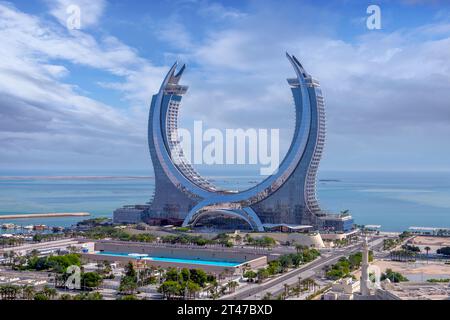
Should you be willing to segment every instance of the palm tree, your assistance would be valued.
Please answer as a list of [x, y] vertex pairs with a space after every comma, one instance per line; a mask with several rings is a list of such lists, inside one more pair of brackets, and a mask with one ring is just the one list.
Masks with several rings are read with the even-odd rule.
[[8, 264], [11, 265], [14, 263], [14, 260], [16, 256], [16, 253], [12, 250], [8, 252], [5, 252], [4, 254], [4, 258], [7, 259], [8, 259]]
[[132, 279], [131, 277], [125, 276], [120, 280], [119, 292], [124, 293], [128, 295], [134, 294], [138, 286], [137, 287], [137, 282]]
[[28, 286], [23, 287], [22, 292], [22, 298], [26, 300], [33, 300], [34, 298], [35, 290], [33, 286], [32, 286], [26, 285]]
[[3, 258], [6, 260], [7, 259], [9, 259], [9, 253], [8, 252], [4, 252], [3, 254]]
[[295, 247], [297, 254], [301, 252], [300, 251], [304, 250], [305, 248], [305, 246], [300, 244], [296, 244]]
[[219, 297], [218, 290], [219, 282], [218, 284], [217, 280], [213, 280], [215, 281], [212, 281], [209, 287], [209, 292], [211, 296], [212, 299], [214, 300]]
[[318, 285], [316, 281], [314, 279], [310, 278], [310, 282], [312, 287], [312, 289], [315, 293], [316, 289], [316, 288]]
[[16, 267], [20, 270], [27, 261], [27, 258], [24, 256], [17, 256], [17, 258], [15, 260], [15, 267]]
[[288, 297], [289, 292], [289, 288], [290, 289], [288, 284], [286, 282], [284, 285], [284, 296], [287, 297]]
[[266, 268], [262, 268], [257, 271], [257, 281], [258, 283], [262, 283], [264, 280], [270, 276], [269, 272]]
[[151, 265], [149, 268], [152, 276], [153, 276], [158, 269], [156, 266]]
[[187, 281], [187, 290], [188, 296], [193, 298], [194, 299], [196, 298], [196, 294], [201, 291], [202, 288], [196, 283], [195, 283], [191, 281]]
[[0, 296], [2, 300], [15, 300], [20, 291], [20, 287], [14, 285], [8, 284], [0, 286]]
[[105, 260], [103, 263], [104, 265], [104, 273], [108, 275], [112, 272], [111, 262], [110, 264], [110, 262]]
[[72, 300], [72, 296], [69, 294], [61, 294], [59, 298], [61, 300]]
[[0, 296], [2, 300], [5, 300], [7, 295], [7, 287], [6, 285], [2, 285], [1, 287], [0, 285]]
[[427, 262], [428, 264], [429, 251], [432, 249], [428, 246], [427, 245], [424, 249], [426, 252], [427, 258]]
[[157, 268], [158, 276], [158, 283], [162, 283], [162, 277], [164, 270], [164, 268], [160, 267]]
[[231, 280], [229, 281], [228, 281], [227, 285], [229, 289], [229, 291], [230, 293], [235, 292], [237, 286], [238, 288], [239, 284], [235, 281]]
[[97, 272], [99, 273], [103, 273], [103, 263], [99, 261], [96, 266], [97, 266]]
[[309, 278], [306, 279], [301, 282], [303, 286], [303, 289], [309, 291], [312, 289], [310, 288], [315, 288], [316, 283], [313, 279]]
[[16, 265], [20, 263], [21, 259], [21, 256], [19, 254], [12, 251], [11, 254], [12, 252], [12, 266], [15, 267], [16, 267]]
[[55, 298], [57, 296], [57, 292], [55, 288], [51, 288], [47, 286], [46, 285], [43, 289], [42, 293], [46, 296], [51, 300]]
[[219, 296], [219, 293], [212, 291], [210, 291], [210, 293], [212, 300], [216, 300]]
[[300, 291], [300, 286], [296, 285], [298, 286], [294, 286], [296, 287], [292, 288], [292, 292], [298, 296], [296, 297], [299, 297], [301, 290]]
[[228, 287], [226, 284], [225, 286], [221, 286], [220, 289], [220, 295], [225, 295], [226, 292]]
[[251, 266], [247, 263], [245, 264], [240, 268], [241, 273], [242, 277], [247, 271], [251, 269]]

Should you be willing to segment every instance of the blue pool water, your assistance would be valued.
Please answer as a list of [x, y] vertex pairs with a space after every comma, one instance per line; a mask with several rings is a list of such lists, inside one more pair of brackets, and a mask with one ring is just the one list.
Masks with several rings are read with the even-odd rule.
[[109, 252], [104, 251], [100, 252], [96, 252], [96, 254], [111, 256], [128, 257], [131, 259], [136, 259], [149, 260], [165, 262], [169, 262], [187, 264], [206, 265], [224, 267], [236, 267], [241, 264], [236, 262], [218, 261], [195, 259], [170, 258], [160, 257], [153, 257], [146, 255], [136, 254], [135, 256], [133, 253]]

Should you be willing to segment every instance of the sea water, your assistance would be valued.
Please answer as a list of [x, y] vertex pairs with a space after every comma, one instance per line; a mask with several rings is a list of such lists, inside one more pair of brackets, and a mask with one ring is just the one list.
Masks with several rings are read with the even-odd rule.
[[[411, 226], [450, 227], [450, 172], [328, 172], [324, 171], [319, 173], [318, 190], [318, 197], [322, 208], [331, 212], [338, 212], [349, 209], [357, 224], [378, 224], [386, 231], [402, 231]], [[0, 179], [0, 215], [26, 213], [65, 212], [90, 212], [92, 217], [112, 217], [112, 212], [117, 208], [127, 204], [144, 204], [150, 200], [154, 190], [154, 179], [149, 176], [111, 176], [91, 177], [78, 176], [14, 177], [3, 175]], [[246, 189], [262, 178], [243, 175], [238, 176], [214, 176], [208, 177], [216, 184], [227, 189]], [[49, 226], [69, 226], [88, 217], [66, 217], [60, 218], [0, 220], [0, 224], [10, 222], [21, 225], [38, 224], [45, 224]]]

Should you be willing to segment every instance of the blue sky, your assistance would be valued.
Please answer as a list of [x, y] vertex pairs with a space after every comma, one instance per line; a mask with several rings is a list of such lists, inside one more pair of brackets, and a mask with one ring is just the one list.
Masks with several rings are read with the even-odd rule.
[[[212, 128], [281, 128], [282, 150], [286, 151], [292, 132], [294, 110], [286, 79], [294, 74], [284, 56], [285, 51], [295, 54], [311, 74], [321, 82], [327, 110], [327, 139], [321, 170], [450, 170], [450, 57], [450, 6], [447, 1], [404, 0], [400, 1], [200, 1], [192, 0], [166, 1], [22, 0], [9, 2], [0, 1], [0, 129], [0, 172], [30, 172], [40, 170], [51, 172], [147, 172], [151, 168], [146, 139], [148, 105], [170, 65], [176, 60], [187, 63], [188, 68], [182, 82], [190, 86], [181, 110], [181, 125], [189, 128], [194, 120], [202, 120]], [[367, 6], [377, 3], [381, 10], [381, 30], [370, 30], [366, 28]], [[66, 29], [67, 7], [75, 3], [81, 8], [81, 30]]]

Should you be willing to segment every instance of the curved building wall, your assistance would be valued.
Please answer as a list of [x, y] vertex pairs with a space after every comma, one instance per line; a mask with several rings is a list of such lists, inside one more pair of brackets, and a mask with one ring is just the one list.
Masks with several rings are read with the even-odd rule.
[[[310, 78], [306, 78], [308, 98], [310, 102], [311, 121], [308, 134], [308, 141], [301, 160], [287, 181], [281, 187], [268, 197], [260, 202], [252, 206], [253, 209], [264, 223], [310, 224], [314, 225], [316, 221], [314, 214], [320, 212], [316, 197], [316, 177], [318, 165], [322, 152], [325, 133], [325, 123], [323, 105], [320, 89], [316, 90], [319, 86], [318, 82]], [[305, 107], [302, 102], [302, 92], [298, 84], [294, 83], [291, 88], [294, 100], [296, 117], [301, 117]], [[296, 127], [294, 134], [295, 137], [297, 129]]]
[[305, 195], [307, 207], [312, 214], [320, 214], [321, 210], [318, 203], [317, 192], [317, 172], [322, 155], [326, 136], [326, 122], [324, 101], [318, 81], [312, 80], [313, 87], [309, 89], [311, 100], [311, 105], [316, 107], [317, 119], [315, 129], [316, 131], [315, 136], [316, 143], [313, 155], [309, 167], [305, 183]]
[[178, 84], [185, 66], [175, 75], [176, 64], [171, 68], [164, 81], [158, 94], [153, 96], [149, 117], [148, 141], [155, 174], [155, 194], [145, 218], [165, 218], [183, 220], [183, 225], [195, 224], [199, 217], [206, 212], [213, 211], [240, 217], [257, 230], [264, 230], [263, 223], [307, 224], [319, 227], [325, 220], [326, 214], [321, 211], [316, 196], [316, 177], [325, 139], [325, 114], [323, 98], [318, 82], [311, 77], [296, 58], [287, 54], [288, 59], [292, 63], [297, 77], [288, 80], [294, 100], [295, 110], [295, 129], [292, 143], [277, 172], [270, 176], [254, 187], [236, 193], [218, 189], [194, 170], [183, 154], [177, 132], [178, 128], [178, 113], [183, 95], [188, 87]]
[[[151, 202], [150, 209], [148, 213], [143, 216], [144, 220], [148, 220], [150, 218], [161, 218], [178, 219], [182, 220], [190, 209], [198, 202], [184, 193], [170, 181], [163, 169], [156, 153], [154, 141], [153, 129], [153, 123], [154, 111], [156, 107], [156, 95], [154, 95], [152, 99], [149, 115], [148, 134], [148, 144], [154, 170], [155, 184], [155, 191], [154, 196]], [[167, 98], [163, 103], [168, 106], [169, 99]], [[165, 131], [166, 126], [161, 124], [161, 129]]]

